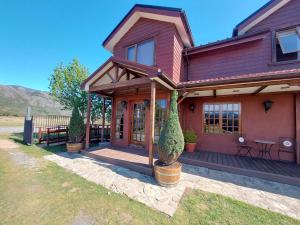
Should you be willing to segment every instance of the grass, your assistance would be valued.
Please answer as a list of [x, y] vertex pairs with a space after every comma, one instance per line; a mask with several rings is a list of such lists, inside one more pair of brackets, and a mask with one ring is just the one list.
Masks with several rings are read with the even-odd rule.
[[23, 126], [24, 124], [24, 117], [7, 116], [0, 116], [0, 127], [12, 127]]
[[[60, 151], [60, 147], [50, 147], [46, 149], [42, 149], [37, 146], [28, 146], [20, 145], [20, 150], [37, 159], [42, 161], [42, 166], [37, 170], [32, 170], [24, 168], [14, 163], [7, 152], [0, 150], [0, 224], [71, 224], [75, 218], [84, 218], [92, 221], [96, 224], [181, 224], [273, 224], [300, 224], [300, 222], [291, 218], [259, 208], [219, 195], [193, 190], [188, 190], [185, 195], [174, 217], [171, 218], [123, 195], [114, 193], [101, 186], [97, 185], [69, 172], [53, 163], [42, 160], [42, 156], [55, 152]], [[9, 138], [19, 143], [21, 138], [17, 135], [13, 136], [2, 135], [0, 138]]]

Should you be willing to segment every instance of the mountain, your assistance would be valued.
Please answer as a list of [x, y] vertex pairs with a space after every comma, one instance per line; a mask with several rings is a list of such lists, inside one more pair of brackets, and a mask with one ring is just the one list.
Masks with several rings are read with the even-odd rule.
[[20, 86], [10, 85], [0, 85], [0, 115], [17, 116], [24, 116], [26, 112], [27, 107], [29, 106], [31, 107], [32, 115], [70, 115], [70, 111], [63, 111], [61, 105], [55, 101], [53, 97], [49, 95], [49, 93]]

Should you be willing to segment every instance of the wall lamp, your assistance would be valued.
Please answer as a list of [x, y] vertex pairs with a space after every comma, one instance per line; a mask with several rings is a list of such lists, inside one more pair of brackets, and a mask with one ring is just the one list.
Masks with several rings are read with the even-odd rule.
[[263, 102], [263, 107], [264, 105], [265, 112], [268, 112], [271, 108], [274, 102], [270, 100], [267, 100]]
[[121, 105], [122, 109], [127, 109], [127, 105], [128, 105], [127, 101], [121, 101]]
[[189, 105], [189, 109], [193, 112], [194, 112], [196, 107], [194, 103], [192, 103]]

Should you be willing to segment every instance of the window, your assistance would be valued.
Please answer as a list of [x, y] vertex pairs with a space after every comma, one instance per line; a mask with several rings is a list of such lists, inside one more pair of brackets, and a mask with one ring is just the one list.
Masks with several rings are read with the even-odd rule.
[[153, 40], [149, 40], [138, 44], [136, 44], [127, 48], [127, 58], [128, 60], [138, 62], [138, 63], [150, 66], [154, 65], [154, 42]]
[[282, 32], [278, 32], [276, 35], [276, 61], [278, 62], [295, 60], [299, 60], [300, 58], [300, 27], [297, 27], [297, 28]]
[[157, 145], [161, 131], [166, 121], [167, 117], [167, 100], [165, 99], [159, 99], [161, 100], [156, 100], [155, 113], [155, 119], [154, 136], [154, 143], [156, 143]]
[[224, 103], [222, 104], [204, 104], [204, 133], [209, 134], [230, 134], [239, 133], [240, 121], [240, 104], [238, 103]]
[[123, 139], [124, 123], [124, 108], [121, 102], [120, 101], [117, 105], [116, 116], [116, 127], [115, 138], [118, 139]]

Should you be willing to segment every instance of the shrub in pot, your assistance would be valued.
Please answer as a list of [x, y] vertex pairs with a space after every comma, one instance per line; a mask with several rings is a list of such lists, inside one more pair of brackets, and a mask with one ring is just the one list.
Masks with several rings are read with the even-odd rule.
[[194, 152], [196, 148], [197, 138], [197, 134], [192, 130], [188, 130], [184, 132], [185, 149], [188, 152]]
[[69, 125], [68, 130], [68, 136], [67, 151], [71, 153], [78, 152], [83, 149], [83, 139], [85, 132], [85, 127], [83, 118], [79, 111], [78, 107], [76, 106], [75, 106], [72, 111], [72, 115], [71, 116]]
[[177, 91], [173, 91], [172, 98], [171, 96], [170, 111], [169, 116], [162, 130], [158, 143], [158, 151], [159, 159], [155, 163], [154, 167], [154, 171], [155, 177], [159, 184], [163, 186], [171, 186], [175, 185], [179, 182], [181, 170], [181, 164], [177, 160], [184, 148], [184, 139], [178, 116], [177, 101], [178, 95]]

